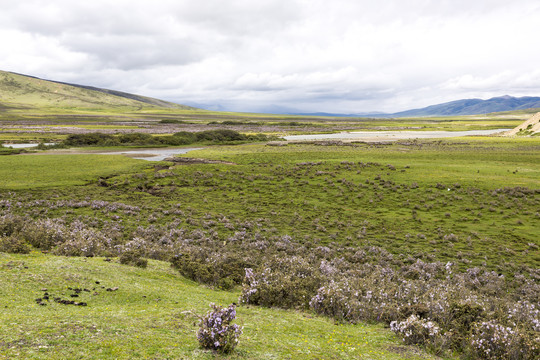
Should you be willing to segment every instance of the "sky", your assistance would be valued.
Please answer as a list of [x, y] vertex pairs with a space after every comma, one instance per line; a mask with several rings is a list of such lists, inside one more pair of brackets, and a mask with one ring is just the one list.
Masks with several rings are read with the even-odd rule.
[[255, 112], [322, 112], [352, 114], [377, 111], [394, 112], [465, 98], [487, 98], [504, 95], [521, 96], [540, 96], [540, 40], [538, 26], [540, 15], [540, 1], [534, 0], [180, 0], [0, 0], [0, 69], [60, 81], [118, 90], [215, 110]]

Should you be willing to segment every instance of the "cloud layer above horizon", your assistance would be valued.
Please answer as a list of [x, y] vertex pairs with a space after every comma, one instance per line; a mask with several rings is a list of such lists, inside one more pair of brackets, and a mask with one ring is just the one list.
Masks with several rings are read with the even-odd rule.
[[392, 112], [464, 98], [486, 98], [508, 94], [513, 96], [540, 95], [540, 49], [537, 33], [537, 21], [540, 17], [540, 3], [535, 0], [477, 0], [348, 1], [292, 0], [215, 0], [103, 1], [36, 0], [14, 1], [0, 0], [2, 11], [0, 15], [0, 69], [56, 80], [119, 90], [187, 104], [200, 104], [208, 108], [241, 111], [282, 111], [358, 113], [378, 110]]

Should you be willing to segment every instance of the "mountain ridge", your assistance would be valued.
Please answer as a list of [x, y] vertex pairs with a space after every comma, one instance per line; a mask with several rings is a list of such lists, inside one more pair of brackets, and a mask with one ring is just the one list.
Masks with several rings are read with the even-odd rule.
[[467, 115], [475, 115], [492, 113], [497, 112], [521, 110], [533, 108], [540, 108], [540, 97], [516, 97], [506, 95], [495, 97], [485, 100], [481, 99], [464, 99], [433, 105], [426, 107], [389, 114], [395, 117], [442, 116]]
[[352, 114], [312, 112], [314, 113], [294, 113], [294, 115], [328, 116], [341, 117], [359, 117], [382, 118], [420, 117], [439, 116], [450, 116], [473, 115], [487, 114], [499, 112], [512, 111], [530, 109], [540, 109], [540, 97], [515, 97], [508, 95], [494, 97], [486, 100], [480, 99], [466, 99], [456, 100], [444, 103], [432, 105], [422, 108], [412, 109], [394, 113], [368, 112], [364, 112]]

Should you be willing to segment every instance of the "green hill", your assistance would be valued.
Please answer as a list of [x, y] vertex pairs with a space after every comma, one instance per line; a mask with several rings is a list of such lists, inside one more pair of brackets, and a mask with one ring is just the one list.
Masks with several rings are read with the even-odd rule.
[[117, 91], [97, 88], [88, 86], [71, 84], [40, 79], [35, 77], [8, 72], [0, 71], [0, 111], [15, 109], [38, 108], [75, 108], [80, 110], [89, 109], [114, 109], [131, 110], [164, 108], [171, 109], [194, 109], [190, 107], [161, 100]]

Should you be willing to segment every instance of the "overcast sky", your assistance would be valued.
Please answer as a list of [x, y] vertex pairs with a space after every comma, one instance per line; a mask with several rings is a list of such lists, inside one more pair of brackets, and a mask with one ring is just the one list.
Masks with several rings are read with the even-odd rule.
[[540, 0], [198, 0], [0, 0], [0, 69], [51, 79], [124, 91], [187, 104], [203, 104], [208, 108], [239, 111], [285, 111], [355, 113], [374, 111], [394, 112], [464, 98], [486, 98], [508, 94], [513, 96], [540, 95]]

